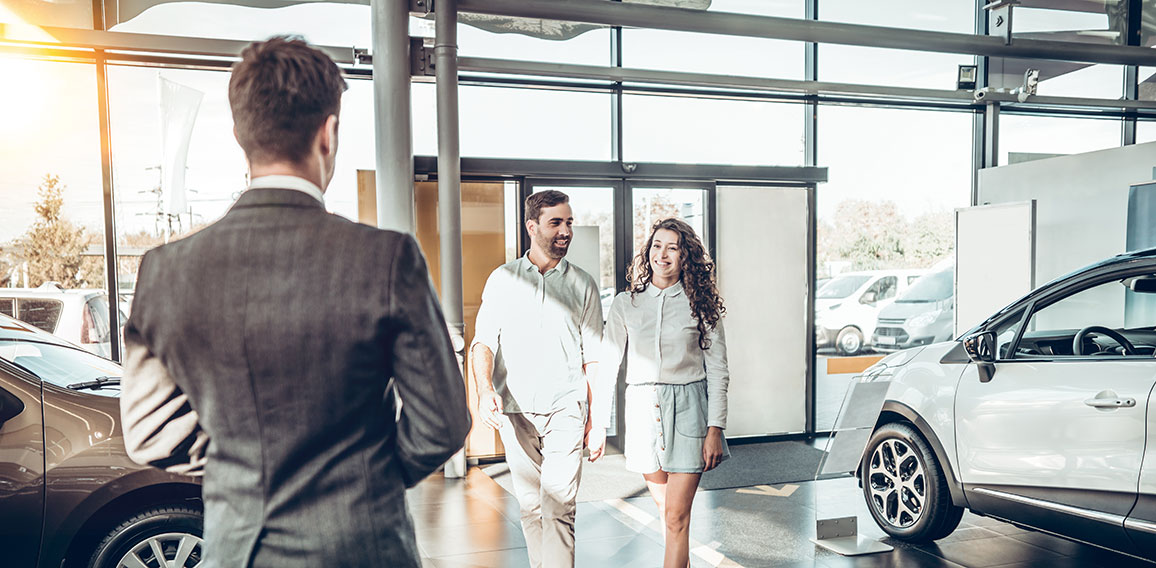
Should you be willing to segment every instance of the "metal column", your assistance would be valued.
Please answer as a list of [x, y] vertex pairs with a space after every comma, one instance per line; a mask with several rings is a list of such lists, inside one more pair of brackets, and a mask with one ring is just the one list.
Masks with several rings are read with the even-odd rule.
[[409, 17], [408, 3], [395, 0], [371, 0], [373, 39], [373, 79], [375, 119], [377, 211], [378, 227], [413, 233], [415, 228], [413, 171], [409, 45], [408, 28]]
[[[458, 358], [459, 368], [464, 369], [463, 363], [465, 351], [462, 278], [461, 180], [458, 101], [457, 26], [458, 17], [456, 0], [437, 0], [435, 7], [435, 57], [438, 145], [438, 217], [440, 245], [441, 297], [443, 310], [451, 336], [451, 341]], [[464, 452], [459, 452], [444, 466], [445, 477], [464, 477], [466, 468]]]
[[120, 329], [124, 322], [120, 321], [119, 298], [119, 284], [115, 220], [115, 206], [113, 190], [111, 123], [109, 106], [107, 69], [103, 51], [98, 50], [95, 65], [97, 77], [97, 93], [101, 146], [102, 168], [102, 199], [104, 218], [106, 285], [108, 293], [110, 332], [110, 358], [119, 363], [123, 358]]

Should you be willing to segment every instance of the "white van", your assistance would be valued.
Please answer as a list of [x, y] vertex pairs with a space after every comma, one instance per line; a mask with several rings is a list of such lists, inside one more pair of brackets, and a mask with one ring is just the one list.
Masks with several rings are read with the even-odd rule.
[[815, 302], [815, 348], [835, 347], [840, 355], [855, 355], [865, 348], [874, 331], [880, 310], [893, 302], [896, 296], [906, 290], [909, 285], [924, 274], [924, 270], [907, 269], [903, 270], [883, 270], [843, 273], [834, 277], [817, 290]]
[[[111, 343], [108, 296], [105, 291], [97, 289], [63, 289], [53, 281], [36, 288], [0, 288], [0, 313], [23, 321], [72, 343], [94, 354], [107, 358], [111, 357]], [[123, 326], [127, 318], [121, 311], [119, 325]]]

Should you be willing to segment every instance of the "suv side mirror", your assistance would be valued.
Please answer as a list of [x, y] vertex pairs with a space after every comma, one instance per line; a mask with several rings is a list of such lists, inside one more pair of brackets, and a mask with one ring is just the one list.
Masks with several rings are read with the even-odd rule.
[[996, 335], [994, 331], [981, 331], [963, 338], [964, 349], [971, 361], [977, 364], [980, 376], [980, 381], [985, 383], [990, 381], [995, 372]]
[[867, 304], [872, 304], [876, 302], [876, 291], [867, 291], [862, 295], [860, 299], [860, 303]]
[[0, 388], [0, 427], [9, 420], [20, 414], [24, 410], [25, 406], [21, 400], [3, 388]]

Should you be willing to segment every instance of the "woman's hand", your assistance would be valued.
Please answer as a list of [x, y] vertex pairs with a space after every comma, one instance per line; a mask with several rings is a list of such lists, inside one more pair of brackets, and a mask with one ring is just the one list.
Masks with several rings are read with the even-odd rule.
[[708, 471], [715, 468], [722, 462], [723, 450], [722, 429], [714, 426], [708, 427], [708, 432], [703, 445], [703, 457], [705, 465], [704, 471]]

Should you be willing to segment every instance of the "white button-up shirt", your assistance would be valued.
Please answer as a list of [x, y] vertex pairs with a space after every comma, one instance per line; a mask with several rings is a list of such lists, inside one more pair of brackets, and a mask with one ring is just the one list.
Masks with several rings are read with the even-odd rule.
[[650, 285], [642, 292], [632, 296], [629, 292], [622, 292], [614, 298], [605, 325], [602, 354], [596, 395], [598, 399], [592, 407], [594, 425], [609, 425], [609, 414], [622, 361], [628, 349], [626, 379], [627, 384], [661, 383], [666, 384], [687, 384], [706, 379], [708, 400], [707, 425], [725, 429], [727, 416], [727, 391], [729, 379], [723, 321], [719, 321], [713, 330], [708, 329], [706, 334], [710, 347], [704, 350], [700, 347], [697, 321], [692, 314], [689, 300], [683, 289], [682, 282], [663, 289]]
[[583, 366], [598, 361], [603, 324], [599, 291], [593, 278], [576, 266], [562, 259], [557, 266], [544, 274], [524, 256], [496, 269], [488, 278], [477, 315], [473, 343], [486, 345], [494, 354], [493, 384], [503, 400], [503, 412], [547, 414], [560, 409], [573, 402], [586, 400], [587, 392]]
[[270, 188], [295, 190], [308, 194], [324, 204], [323, 191], [315, 184], [303, 178], [289, 175], [268, 175], [252, 179], [250, 184], [249, 189], [261, 189]]

